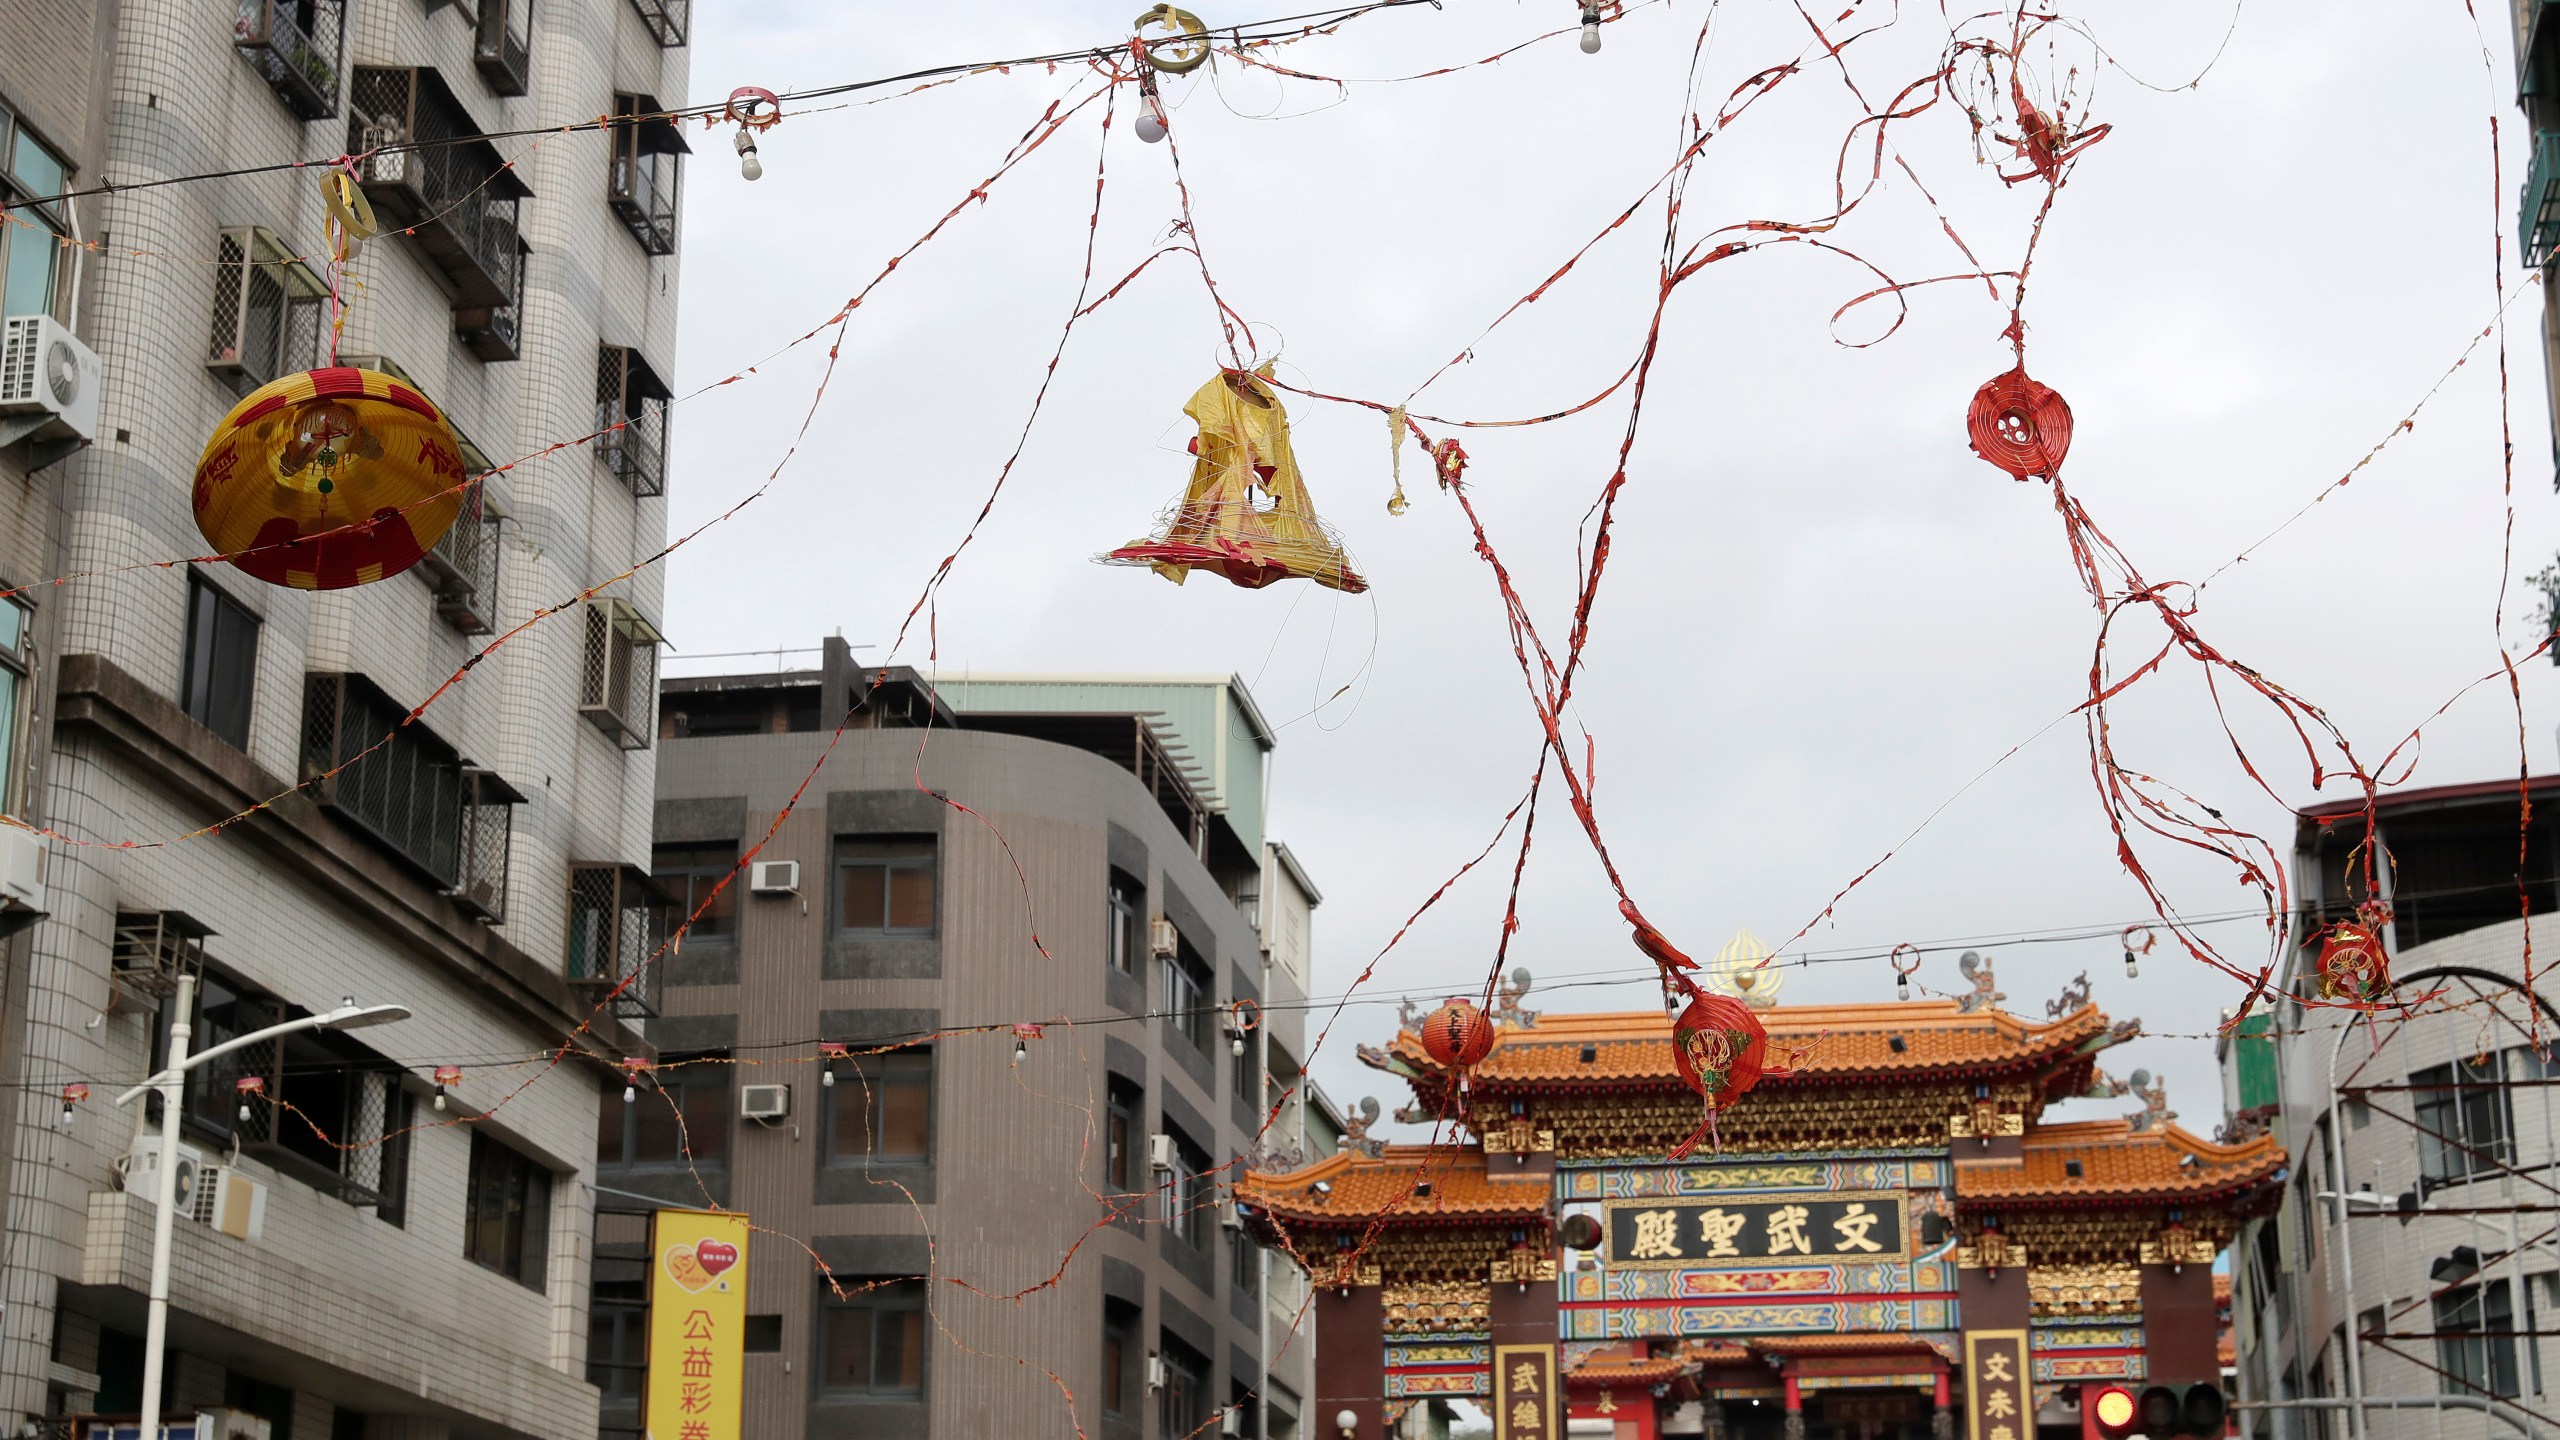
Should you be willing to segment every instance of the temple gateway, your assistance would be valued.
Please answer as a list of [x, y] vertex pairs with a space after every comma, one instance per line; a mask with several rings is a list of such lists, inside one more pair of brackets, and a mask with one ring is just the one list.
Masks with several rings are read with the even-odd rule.
[[2174, 1124], [2156, 1085], [2129, 1118], [2043, 1123], [2053, 1101], [2128, 1093], [2098, 1071], [2098, 1055], [2140, 1031], [2088, 1005], [2084, 985], [2042, 1024], [2002, 1011], [1985, 984], [1965, 1000], [1762, 1008], [1774, 1051], [1812, 1045], [1794, 1074], [1764, 1081], [1718, 1117], [1719, 1144], [1672, 1164], [1664, 1156], [1700, 1122], [1700, 1101], [1675, 1072], [1668, 1019], [1660, 1012], [1534, 1015], [1512, 999], [1498, 1014], [1494, 1048], [1463, 1080], [1432, 1060], [1410, 1025], [1362, 1059], [1411, 1085], [1405, 1121], [1440, 1121], [1437, 1144], [1381, 1144], [1356, 1131], [1341, 1152], [1293, 1171], [1248, 1171], [1235, 1196], [1254, 1233], [1304, 1266], [1317, 1286], [1314, 1436], [1377, 1440], [1432, 1398], [1468, 1398], [1493, 1416], [1496, 1439], [1953, 1440], [2036, 1440], [2083, 1433], [2079, 1387], [2092, 1381], [2211, 1382], [2221, 1378], [2214, 1262], [2242, 1217], [2270, 1211], [2281, 1195], [2287, 1157], [2268, 1135], [2206, 1141]]

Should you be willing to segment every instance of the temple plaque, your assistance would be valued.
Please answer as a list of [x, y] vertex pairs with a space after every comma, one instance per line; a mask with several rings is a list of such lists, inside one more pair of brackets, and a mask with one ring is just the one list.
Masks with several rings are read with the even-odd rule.
[[1899, 1192], [1829, 1192], [1771, 1197], [1692, 1197], [1613, 1200], [1606, 1204], [1606, 1260], [1610, 1266], [1704, 1266], [1784, 1263], [1790, 1260], [1905, 1260], [1909, 1251], [1907, 1197]]

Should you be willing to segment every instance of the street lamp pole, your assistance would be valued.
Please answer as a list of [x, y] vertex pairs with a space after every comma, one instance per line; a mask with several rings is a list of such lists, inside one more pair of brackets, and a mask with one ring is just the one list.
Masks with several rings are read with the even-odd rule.
[[407, 1019], [411, 1012], [400, 1005], [359, 1007], [350, 998], [333, 1011], [282, 1022], [189, 1055], [196, 978], [184, 973], [178, 979], [165, 1068], [117, 1097], [120, 1107], [156, 1089], [162, 1105], [157, 1171], [154, 1178], [154, 1219], [139, 1432], [143, 1440], [161, 1440], [166, 1434], [160, 1416], [165, 1378], [166, 1342], [179, 1135], [179, 1115], [186, 1072], [224, 1054], [288, 1034], [327, 1028], [354, 1029]]

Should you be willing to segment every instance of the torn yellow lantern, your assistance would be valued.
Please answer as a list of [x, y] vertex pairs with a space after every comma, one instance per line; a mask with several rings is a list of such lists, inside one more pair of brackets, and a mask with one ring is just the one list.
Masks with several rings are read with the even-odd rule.
[[1267, 366], [1263, 372], [1225, 370], [1197, 390], [1184, 408], [1200, 428], [1189, 447], [1196, 460], [1186, 492], [1154, 537], [1131, 542], [1100, 557], [1106, 563], [1143, 565], [1180, 584], [1192, 569], [1208, 570], [1243, 588], [1258, 588], [1284, 578], [1304, 578], [1349, 593], [1365, 591], [1368, 583], [1352, 569], [1338, 541], [1316, 515], [1291, 449], [1287, 415], [1268, 382]]

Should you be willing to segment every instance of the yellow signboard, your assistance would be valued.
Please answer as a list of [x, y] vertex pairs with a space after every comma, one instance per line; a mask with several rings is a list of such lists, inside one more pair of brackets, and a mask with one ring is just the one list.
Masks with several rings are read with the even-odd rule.
[[663, 1209], [652, 1218], [649, 1340], [645, 1414], [648, 1440], [741, 1440], [746, 1266], [749, 1221], [742, 1214]]

